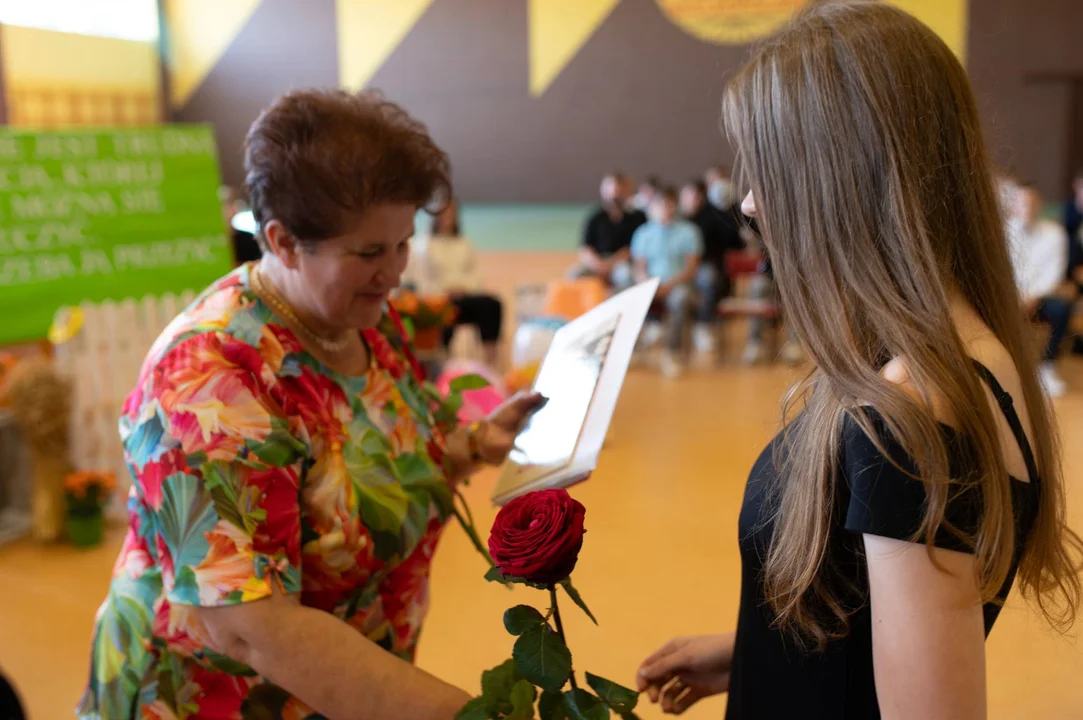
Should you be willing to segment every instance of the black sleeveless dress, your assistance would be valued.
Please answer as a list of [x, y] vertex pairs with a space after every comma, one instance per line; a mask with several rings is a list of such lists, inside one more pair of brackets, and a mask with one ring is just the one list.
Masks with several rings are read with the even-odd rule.
[[[824, 651], [805, 650], [784, 632], [772, 627], [774, 616], [764, 596], [762, 570], [773, 529], [767, 491], [779, 478], [776, 462], [784, 460], [786, 449], [779, 436], [767, 447], [754, 466], [747, 485], [739, 521], [739, 540], [742, 565], [742, 587], [726, 720], [772, 720], [788, 718], [807, 720], [863, 720], [880, 718], [873, 671], [871, 612], [867, 602], [858, 602], [845, 638], [829, 642]], [[867, 597], [868, 586], [861, 537], [864, 533], [908, 541], [922, 523], [926, 495], [924, 485], [891, 463], [854, 420], [847, 418], [842, 432], [836, 519], [829, 543], [829, 562], [862, 590], [859, 596]], [[1035, 522], [1041, 488], [1033, 453], [1010, 397], [988, 369], [975, 362], [977, 371], [992, 390], [1018, 442], [1030, 476], [1030, 483], [1011, 478], [1017, 545], [1011, 570], [995, 601], [984, 605], [985, 632], [988, 636], [1014, 580], [1027, 535]], [[962, 529], [975, 528], [981, 515], [981, 498], [975, 491], [951, 499], [946, 510], [946, 519]], [[889, 431], [881, 415], [869, 411], [881, 445], [898, 465], [914, 474], [916, 465]], [[943, 428], [953, 477], [965, 477], [969, 471], [964, 439], [946, 424]], [[967, 551], [954, 536], [940, 532], [934, 545], [951, 550]]]

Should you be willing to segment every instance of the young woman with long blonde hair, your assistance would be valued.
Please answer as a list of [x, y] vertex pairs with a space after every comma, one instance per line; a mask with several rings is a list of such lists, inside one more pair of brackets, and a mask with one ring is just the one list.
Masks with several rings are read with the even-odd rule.
[[1035, 352], [1027, 339], [974, 98], [964, 70], [949, 48], [927, 26], [885, 3], [817, 5], [761, 48], [729, 85], [722, 114], [750, 190], [743, 208], [759, 222], [786, 312], [815, 366], [786, 402], [788, 423], [751, 470], [740, 518], [741, 598], [736, 634], [673, 640], [643, 662], [639, 686], [667, 712], [680, 713], [705, 696], [729, 691], [727, 718], [985, 718], [984, 642], [1013, 583], [1060, 629], [1072, 623], [1080, 601], [1079, 538], [1067, 528], [1054, 419], [1037, 380]]

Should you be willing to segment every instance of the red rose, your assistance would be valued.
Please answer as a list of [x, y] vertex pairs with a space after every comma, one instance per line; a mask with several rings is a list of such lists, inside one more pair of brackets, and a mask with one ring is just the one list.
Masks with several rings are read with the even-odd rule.
[[574, 569], [583, 543], [585, 508], [564, 490], [560, 489], [534, 492], [515, 499], [502, 508], [494, 521], [489, 540], [489, 549], [496, 565], [503, 575], [525, 579], [538, 584], [553, 585], [566, 579]]

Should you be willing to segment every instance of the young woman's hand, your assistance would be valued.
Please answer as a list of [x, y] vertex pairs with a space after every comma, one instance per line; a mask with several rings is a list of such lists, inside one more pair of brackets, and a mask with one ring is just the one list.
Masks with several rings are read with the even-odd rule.
[[646, 692], [652, 703], [660, 703], [664, 713], [680, 715], [701, 699], [728, 691], [733, 657], [734, 638], [732, 634], [676, 638], [668, 642], [643, 661], [637, 676], [637, 687], [640, 692]]

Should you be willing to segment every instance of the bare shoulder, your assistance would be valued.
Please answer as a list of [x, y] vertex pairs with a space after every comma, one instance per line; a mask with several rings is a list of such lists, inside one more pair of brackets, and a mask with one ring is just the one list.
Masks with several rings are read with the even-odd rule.
[[[993, 335], [987, 335], [969, 342], [966, 346], [969, 357], [987, 368], [1012, 397], [1022, 397], [1022, 388], [1019, 373], [1009, 352]], [[881, 371], [881, 376], [911, 396], [922, 405], [931, 405], [935, 416], [940, 421], [952, 425], [954, 416], [941, 389], [936, 387], [920, 388], [911, 374], [908, 359], [904, 356], [899, 356], [887, 363]], [[995, 400], [990, 393], [990, 402]]]
[[[1014, 403], [1023, 425], [1029, 432], [1030, 424], [1023, 397], [1022, 385], [1019, 372], [1010, 353], [993, 334], [984, 334], [966, 343], [966, 349], [969, 357], [986, 367], [1010, 396], [1018, 400]], [[895, 357], [880, 371], [883, 378], [895, 384], [922, 406], [930, 407], [935, 418], [939, 421], [950, 426], [957, 427], [957, 418], [941, 389], [936, 387], [922, 388], [913, 380], [906, 356]], [[1008, 469], [1017, 477], [1026, 477], [1026, 469], [1015, 438], [1003, 415], [991, 390], [985, 385], [986, 399], [992, 409], [997, 422], [1003, 450]]]
[[909, 360], [904, 356], [898, 356], [887, 363], [881, 371], [881, 376], [907, 394], [918, 404], [923, 407], [930, 408], [935, 419], [948, 425], [955, 425], [956, 417], [942, 390], [936, 387], [921, 387], [911, 374]]

